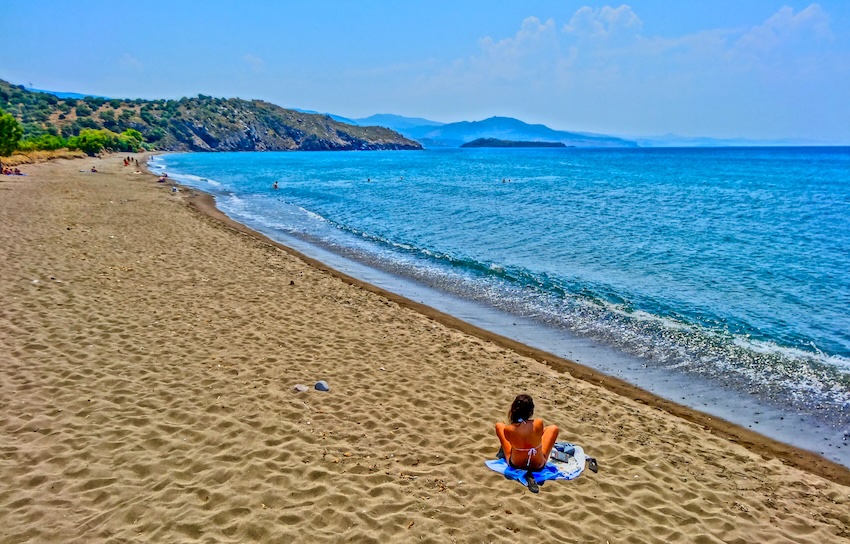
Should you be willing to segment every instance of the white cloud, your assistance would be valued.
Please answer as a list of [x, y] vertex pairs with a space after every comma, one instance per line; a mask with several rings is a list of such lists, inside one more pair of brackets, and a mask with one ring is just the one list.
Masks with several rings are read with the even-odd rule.
[[812, 4], [796, 14], [791, 7], [785, 6], [763, 23], [752, 28], [738, 40], [737, 47], [757, 51], [767, 51], [795, 41], [801, 38], [815, 37], [821, 39], [831, 38], [831, 32], [829, 26], [829, 17], [818, 4]]
[[630, 6], [623, 4], [616, 8], [605, 6], [599, 9], [595, 9], [585, 6], [576, 11], [569, 22], [563, 28], [564, 32], [578, 36], [601, 37], [608, 37], [619, 34], [637, 34], [642, 28], [643, 22], [634, 12]]
[[[410, 70], [386, 67], [387, 87], [393, 95], [409, 96], [411, 108], [434, 97], [452, 97], [438, 103], [442, 118], [472, 118], [500, 114], [544, 121], [559, 128], [601, 132], [646, 134], [672, 132], [694, 135], [759, 137], [771, 132], [775, 135], [813, 135], [816, 126], [828, 126], [820, 111], [850, 111], [833, 89], [850, 79], [850, 66], [837, 40], [830, 42], [829, 15], [816, 3], [802, 10], [782, 8], [754, 26], [735, 28], [708, 28], [684, 35], [646, 35], [641, 18], [626, 4], [617, 7], [579, 8], [566, 22], [527, 17], [514, 34], [502, 38], [490, 36], [480, 39], [476, 53], [447, 62], [433, 61]], [[408, 71], [401, 88], [392, 84], [391, 73]], [[795, 125], [788, 112], [804, 120]]]
[[127, 71], [141, 72], [143, 69], [143, 63], [133, 56], [128, 53], [124, 53], [119, 60], [118, 64], [121, 69]]
[[554, 21], [550, 19], [544, 23], [535, 17], [528, 17], [523, 21], [519, 30], [514, 37], [495, 41], [490, 36], [479, 40], [480, 54], [469, 60], [469, 66], [474, 70], [481, 71], [498, 78], [528, 77], [530, 71], [534, 72], [551, 64], [559, 55], [559, 46]]
[[249, 54], [243, 55], [243, 60], [248, 64], [253, 72], [257, 73], [264, 72], [265, 64], [262, 58]]

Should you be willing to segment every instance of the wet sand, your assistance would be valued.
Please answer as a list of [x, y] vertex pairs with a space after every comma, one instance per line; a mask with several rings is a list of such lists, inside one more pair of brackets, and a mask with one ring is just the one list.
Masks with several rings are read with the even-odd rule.
[[[60, 160], [25, 167], [30, 176], [0, 181], [0, 483], [0, 542], [221, 541], [491, 542], [524, 540], [578, 542], [850, 542], [850, 472], [842, 466], [661, 399], [612, 378], [459, 322], [451, 317], [346, 277], [221, 217], [207, 195], [171, 188], [113, 158]], [[545, 483], [537, 496], [483, 467], [497, 449], [493, 426], [519, 391], [535, 397], [538, 417], [561, 426], [561, 438], [579, 443], [600, 461], [600, 473], [586, 472], [575, 481]], [[331, 384], [327, 393], [311, 389], [318, 379]], [[292, 389], [299, 382], [312, 387], [305, 393]]]

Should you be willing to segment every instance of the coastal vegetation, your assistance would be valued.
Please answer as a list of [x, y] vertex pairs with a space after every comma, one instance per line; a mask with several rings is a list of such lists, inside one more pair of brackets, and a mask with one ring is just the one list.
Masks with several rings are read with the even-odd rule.
[[22, 129], [20, 125], [12, 115], [7, 113], [0, 109], [0, 156], [8, 156], [15, 150], [22, 136]]
[[49, 93], [32, 91], [0, 80], [0, 106], [15, 123], [4, 121], [11, 127], [18, 126], [20, 135], [12, 150], [28, 151], [67, 148], [78, 149], [92, 154], [104, 149], [119, 151], [157, 150], [180, 151], [345, 150], [392, 149], [421, 149], [420, 145], [387, 128], [353, 126], [335, 120], [326, 115], [305, 113], [287, 109], [259, 100], [227, 99], [201, 95], [177, 100], [109, 99], [101, 97], [61, 98]]

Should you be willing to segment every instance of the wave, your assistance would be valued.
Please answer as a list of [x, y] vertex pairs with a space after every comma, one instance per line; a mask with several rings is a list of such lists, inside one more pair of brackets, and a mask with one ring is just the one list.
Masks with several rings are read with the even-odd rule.
[[[802, 408], [810, 408], [825, 402], [835, 406], [850, 405], [850, 359], [836, 355], [828, 355], [815, 348], [808, 350], [780, 345], [772, 341], [753, 338], [751, 333], [732, 332], [726, 318], [703, 314], [698, 322], [692, 321], [660, 301], [641, 300], [642, 304], [652, 309], [636, 307], [631, 294], [615, 292], [609, 285], [559, 278], [497, 263], [487, 262], [419, 246], [409, 241], [400, 242], [321, 218], [335, 228], [374, 245], [371, 256], [361, 255], [360, 259], [436, 287], [616, 348], [646, 360], [648, 365], [677, 369], [716, 379], [765, 397], [784, 396]], [[745, 330], [747, 325], [738, 323], [735, 328]], [[395, 262], [379, 263], [381, 259]], [[711, 327], [711, 323], [725, 325]]]

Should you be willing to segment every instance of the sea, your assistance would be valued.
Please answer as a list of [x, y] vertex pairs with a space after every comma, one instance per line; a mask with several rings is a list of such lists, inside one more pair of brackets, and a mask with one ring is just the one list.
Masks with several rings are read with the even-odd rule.
[[339, 270], [498, 333], [618, 377], [664, 397], [850, 466], [850, 147], [787, 148], [487, 149], [431, 149], [420, 151], [192, 153], [152, 156], [149, 167], [177, 182], [213, 194], [220, 209], [235, 220]]

